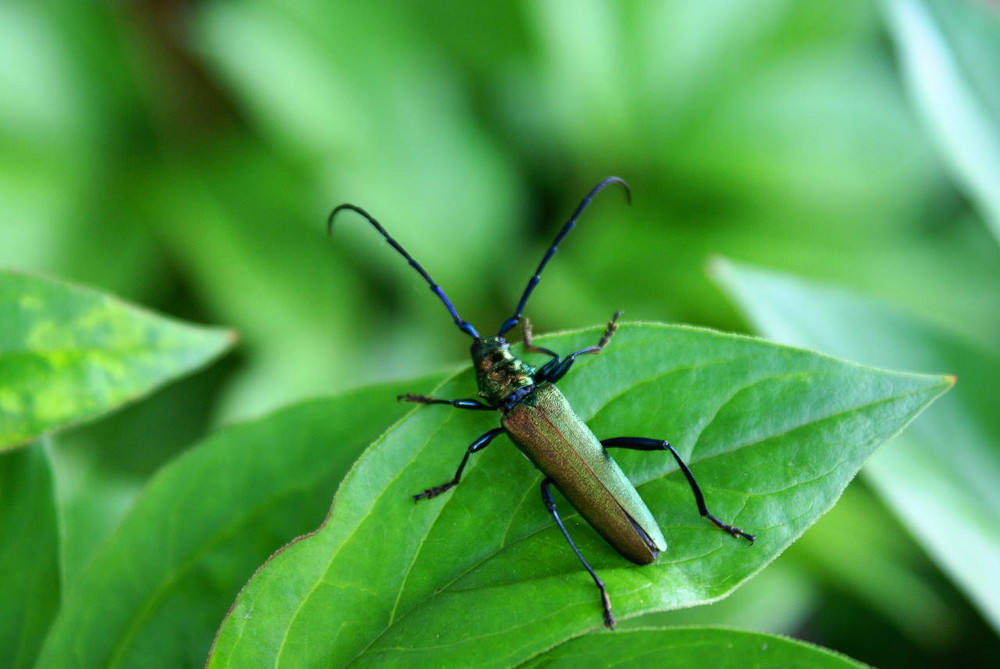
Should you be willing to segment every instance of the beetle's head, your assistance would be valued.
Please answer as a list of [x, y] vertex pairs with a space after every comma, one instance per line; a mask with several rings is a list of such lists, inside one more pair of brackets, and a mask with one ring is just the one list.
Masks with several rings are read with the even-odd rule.
[[471, 347], [471, 353], [474, 364], [478, 367], [481, 360], [498, 352], [509, 351], [509, 344], [503, 336], [492, 336], [475, 339]]

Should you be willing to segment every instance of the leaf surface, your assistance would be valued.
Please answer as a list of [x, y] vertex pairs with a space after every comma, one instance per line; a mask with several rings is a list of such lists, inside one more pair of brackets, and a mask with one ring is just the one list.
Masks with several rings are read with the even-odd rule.
[[[460, 486], [445, 495], [416, 505], [410, 495], [450, 478], [467, 444], [497, 423], [496, 415], [421, 406], [369, 448], [344, 480], [327, 521], [317, 532], [285, 547], [262, 567], [241, 594], [219, 632], [209, 664], [213, 667], [262, 666], [511, 666], [602, 624], [597, 592], [542, 505], [538, 491], [540, 475], [502, 438], [472, 459]], [[661, 453], [615, 452], [664, 531], [670, 546], [655, 564], [640, 568], [624, 560], [562, 502], [570, 533], [607, 584], [619, 619], [706, 602], [726, 595], [769, 562], [830, 507], [876, 446], [896, 433], [951, 383], [951, 378], [885, 372], [753, 339], [682, 326], [626, 324], [601, 356], [584, 356], [559, 386], [600, 438], [635, 435], [668, 438], [689, 461], [715, 514], [757, 535], [753, 546], [722, 533], [698, 515], [691, 492], [673, 461]], [[546, 338], [544, 346], [567, 352], [595, 343], [601, 332], [596, 329]], [[468, 370], [442, 385], [435, 397], [469, 397], [474, 379]]]
[[38, 667], [97, 666], [177, 667], [202, 665], [214, 634], [230, 603], [257, 566], [282, 545], [320, 524], [338, 483], [364, 448], [409, 408], [394, 401], [396, 393], [429, 391], [434, 383], [425, 379], [364, 389], [338, 397], [304, 402], [259, 420], [231, 427], [209, 438], [164, 468], [149, 484], [123, 520], [75, 582], [48, 637]]
[[0, 270], [0, 393], [0, 450], [15, 447], [52, 431], [101, 415], [207, 363], [232, 344], [235, 336], [227, 330], [189, 325], [152, 313], [95, 291], [56, 280]]

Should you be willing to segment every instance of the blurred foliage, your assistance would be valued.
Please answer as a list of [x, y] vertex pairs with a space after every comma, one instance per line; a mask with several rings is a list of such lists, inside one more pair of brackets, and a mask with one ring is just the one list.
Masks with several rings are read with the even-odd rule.
[[[1000, 374], [1000, 355], [914, 318], [888, 304], [865, 299], [842, 290], [720, 259], [714, 265], [714, 273], [759, 332], [778, 342], [828, 351], [832, 354], [876, 366], [932, 372], [947, 369], [962, 380], [956, 392], [918, 421], [869, 463], [865, 472], [877, 491], [947, 573], [952, 576], [993, 625], [1000, 629], [1000, 602], [994, 595], [1000, 588], [1000, 524], [1000, 499], [996, 484], [1000, 477], [1000, 420], [993, 399]], [[941, 445], [947, 443], [947, 457], [942, 456]], [[907, 611], [921, 608], [912, 604]]]
[[[630, 208], [613, 192], [595, 202], [548, 270], [527, 311], [539, 332], [601, 323], [618, 307], [631, 319], [689, 322], [731, 330], [747, 327], [701, 269], [712, 252], [840, 285], [896, 305], [996, 351], [1000, 324], [1000, 259], [995, 236], [996, 143], [1000, 29], [995, 10], [973, 0], [770, 0], [664, 1], [556, 0], [480, 3], [333, 3], [320, 0], [93, 3], [9, 0], [0, 12], [0, 266], [69, 278], [175, 316], [239, 330], [241, 350], [221, 364], [105, 421], [56, 438], [50, 449], [65, 537], [63, 568], [69, 583], [153, 472], [210, 428], [313, 396], [380, 380], [404, 378], [465, 360], [466, 343], [415, 273], [362, 222], [344, 220], [333, 241], [325, 237], [324, 218], [334, 204], [347, 201], [366, 207], [421, 261], [466, 318], [487, 331], [505, 319], [554, 232], [589, 186], [611, 173], [628, 179], [635, 197]], [[948, 610], [953, 632], [942, 635], [897, 619], [862, 592], [877, 592], [878, 569], [847, 578], [829, 571], [815, 552], [793, 547], [774, 581], [793, 615], [770, 615], [760, 628], [794, 634], [885, 666], [921, 657], [943, 662], [984, 656], [997, 637], [903, 534], [882, 557], [889, 564], [915, 564], [923, 611]], [[844, 528], [884, 509], [869, 503], [832, 511]], [[823, 551], [836, 556], [853, 538], [826, 538]], [[885, 633], [878, 649], [863, 640], [873, 629]]]

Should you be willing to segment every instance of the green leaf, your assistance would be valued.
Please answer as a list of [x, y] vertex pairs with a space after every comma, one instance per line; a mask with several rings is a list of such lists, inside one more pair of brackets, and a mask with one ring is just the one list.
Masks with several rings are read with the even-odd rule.
[[[602, 624], [597, 592], [540, 502], [538, 473], [502, 441], [473, 458], [460, 486], [442, 497], [415, 505], [410, 496], [451, 476], [465, 446], [498, 421], [495, 416], [423, 406], [380, 438], [357, 462], [338, 490], [329, 519], [319, 530], [276, 553], [241, 593], [217, 637], [210, 666], [509, 666]], [[949, 378], [884, 372], [753, 339], [682, 326], [626, 324], [602, 356], [582, 358], [560, 387], [599, 437], [638, 435], [668, 438], [689, 461], [715, 514], [759, 536], [754, 546], [733, 539], [699, 517], [688, 486], [672, 460], [660, 454], [632, 452], [615, 453], [663, 529], [671, 548], [653, 565], [641, 568], [627, 562], [564, 506], [569, 530], [607, 584], [619, 618], [706, 602], [723, 596], [765, 566], [831, 506], [870, 454], [952, 384]], [[546, 346], [567, 352], [595, 343], [598, 329], [547, 338]], [[434, 392], [439, 397], [468, 397], [474, 388], [472, 371], [465, 371]]]
[[51, 279], [0, 270], [0, 404], [0, 450], [21, 445], [41, 435], [97, 416], [135, 399], [170, 380], [202, 366], [234, 342], [233, 333], [221, 329], [192, 326], [154, 314], [95, 291]]
[[58, 529], [52, 473], [42, 442], [17, 451], [0, 454], [0, 591], [3, 595], [0, 599], [0, 666], [14, 668], [33, 666], [36, 655], [59, 602], [60, 594], [58, 551]]
[[38, 667], [97, 666], [176, 667], [202, 665], [213, 635], [229, 605], [256, 566], [289, 540], [315, 528], [325, 515], [335, 487], [361, 451], [409, 407], [394, 401], [396, 393], [430, 391], [441, 375], [432, 379], [374, 387], [335, 398], [309, 401], [257, 421], [236, 426], [216, 434], [163, 469], [150, 483], [74, 584], [47, 639]]
[[927, 119], [949, 164], [998, 237], [1000, 237], [1000, 191], [995, 187], [1000, 179], [1000, 85], [996, 76], [1000, 68], [1000, 16], [995, 9], [969, 0], [886, 0], [888, 23], [897, 44], [904, 71], [912, 93]]
[[799, 641], [775, 635], [729, 629], [694, 627], [691, 628], [634, 629], [581, 636], [556, 647], [523, 666], [527, 669], [535, 667], [550, 669], [603, 666], [668, 669], [672, 668], [709, 667], [716, 669], [757, 669], [795, 667], [802, 669], [847, 669], [867, 666], [828, 650]]
[[1000, 369], [1000, 358], [997, 354], [874, 300], [863, 298], [842, 290], [727, 260], [716, 264], [719, 280], [759, 332], [784, 343], [811, 347], [886, 367], [955, 372], [959, 380], [955, 391], [890, 446], [882, 450], [866, 470], [877, 490], [943, 569], [962, 588], [992, 625], [1000, 630], [1000, 570], [1000, 499], [997, 495], [997, 482], [1000, 478], [1000, 420], [995, 407]]
[[[803, 627], [815, 613], [823, 593], [819, 591], [821, 583], [793, 560], [777, 560], [725, 598], [709, 604], [648, 614], [620, 622], [616, 630], [647, 628], [673, 628], [691, 626], [718, 626], [751, 629], [759, 632], [777, 634], [792, 634]], [[850, 495], [855, 488], [848, 487], [837, 506], [806, 533], [803, 540], [812, 535], [818, 525], [837, 513], [845, 497]]]

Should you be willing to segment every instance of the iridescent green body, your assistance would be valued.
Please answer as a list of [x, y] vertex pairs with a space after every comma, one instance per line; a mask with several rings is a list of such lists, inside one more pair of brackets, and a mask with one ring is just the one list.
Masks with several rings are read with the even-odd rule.
[[632, 484], [586, 424], [578, 417], [562, 393], [548, 380], [535, 385], [533, 368], [515, 356], [503, 337], [486, 337], [474, 343], [472, 348], [481, 398], [502, 411], [501, 424], [514, 443], [556, 487], [587, 521], [623, 556], [639, 564], [650, 564], [666, 546], [666, 540], [652, 515]]
[[[638, 564], [651, 564], [667, 546], [662, 532], [633, 485], [606, 451], [613, 448], [670, 453], [688, 482], [701, 515], [731, 535], [753, 542], [753, 536], [716, 518], [709, 511], [694, 476], [674, 447], [667, 440], [641, 437], [615, 437], [599, 440], [576, 414], [555, 384], [567, 374], [578, 356], [598, 353], [607, 345], [616, 330], [621, 311], [612, 316], [598, 344], [564, 355], [532, 344], [530, 324], [521, 314], [545, 267], [594, 196], [611, 183], [620, 185], [628, 195], [628, 185], [618, 177], [608, 177], [596, 185], [577, 207], [546, 252], [521, 297], [513, 314], [503, 322], [497, 335], [482, 337], [473, 325], [461, 317], [445, 293], [420, 264], [367, 212], [353, 204], [343, 204], [333, 209], [328, 220], [329, 231], [339, 211], [352, 211], [366, 219], [424, 280], [449, 313], [458, 329], [473, 339], [471, 351], [478, 382], [478, 398], [445, 399], [412, 394], [401, 395], [397, 399], [424, 404], [448, 405], [463, 410], [501, 412], [501, 426], [488, 431], [470, 443], [452, 479], [413, 495], [415, 501], [431, 499], [458, 485], [470, 456], [486, 448], [498, 435], [506, 434], [544, 475], [539, 488], [544, 505], [599, 591], [605, 626], [613, 629], [615, 620], [605, 585], [577, 547], [559, 515], [551, 490], [554, 486], [621, 555]], [[551, 359], [537, 370], [511, 353], [504, 334], [523, 322], [525, 351], [548, 355]]]

